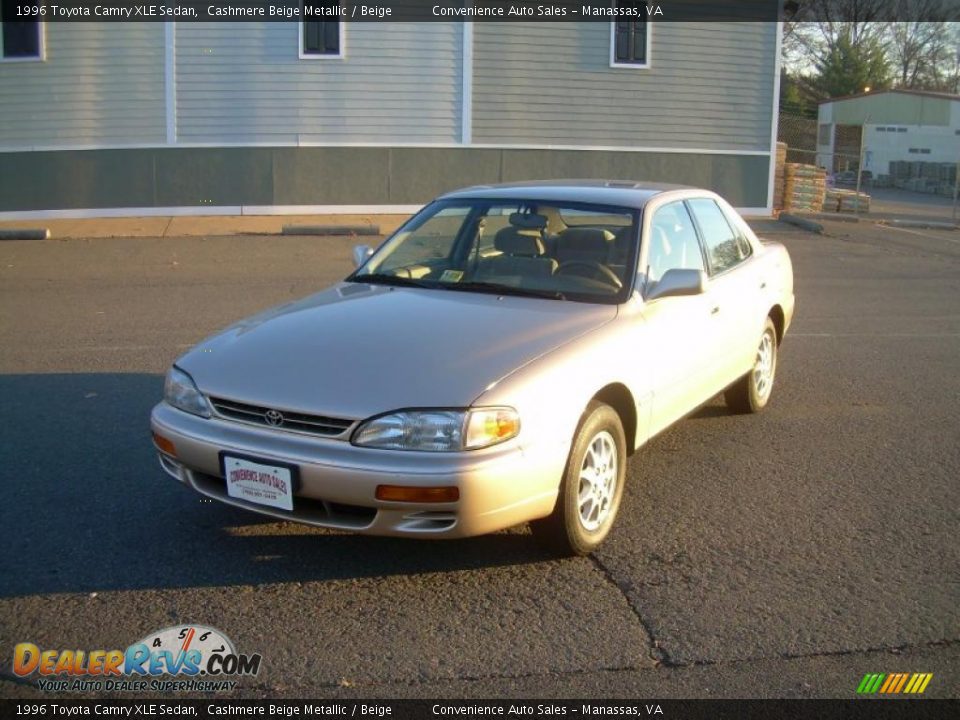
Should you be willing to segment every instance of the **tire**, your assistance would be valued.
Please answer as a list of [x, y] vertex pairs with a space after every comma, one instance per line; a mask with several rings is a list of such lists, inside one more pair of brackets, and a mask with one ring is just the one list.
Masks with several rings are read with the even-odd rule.
[[[624, 430], [618, 414], [608, 405], [593, 400], [587, 408], [576, 433], [561, 483], [556, 505], [552, 514], [546, 518], [532, 522], [531, 527], [535, 538], [553, 553], [563, 556], [588, 554], [598, 547], [608, 535], [616, 517], [622, 497], [626, 473], [626, 446]], [[596, 493], [590, 492], [581, 506], [579, 499], [582, 489], [588, 492], [596, 487]], [[603, 478], [601, 483], [591, 484], [591, 478]]]
[[777, 332], [772, 321], [768, 316], [757, 349], [753, 368], [725, 391], [725, 400], [730, 410], [736, 413], [758, 413], [766, 407], [771, 397], [776, 373], [778, 351]]

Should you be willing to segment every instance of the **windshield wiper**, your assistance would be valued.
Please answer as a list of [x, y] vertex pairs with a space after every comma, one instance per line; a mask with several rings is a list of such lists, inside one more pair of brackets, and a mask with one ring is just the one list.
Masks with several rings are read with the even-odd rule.
[[431, 288], [436, 286], [434, 283], [413, 278], [398, 276], [386, 273], [370, 273], [361, 275], [353, 275], [346, 281], [353, 282], [386, 285]]
[[557, 290], [525, 288], [481, 281], [468, 281], [456, 283], [440, 283], [431, 287], [436, 287], [448, 290], [473, 291], [504, 295], [511, 295], [561, 300], [566, 300], [566, 296], [561, 292]]

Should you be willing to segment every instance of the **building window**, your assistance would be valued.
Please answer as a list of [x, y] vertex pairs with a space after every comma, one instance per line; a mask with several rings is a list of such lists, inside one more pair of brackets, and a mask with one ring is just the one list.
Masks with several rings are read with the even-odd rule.
[[39, 20], [17, 18], [17, 9], [18, 3], [14, 0], [2, 0], [0, 7], [0, 59], [7, 60], [35, 60], [43, 58], [42, 28]]
[[818, 130], [818, 145], [823, 146], [830, 146], [832, 125], [830, 124], [820, 124]]
[[300, 57], [318, 59], [343, 57], [343, 37], [344, 23], [334, 18], [343, 16], [340, 0], [303, 0], [303, 18], [320, 18], [315, 20], [303, 20], [300, 24]]
[[649, 68], [650, 24], [647, 20], [647, 0], [614, 0], [613, 5], [615, 10], [630, 13], [617, 17], [622, 17], [611, 24], [611, 66], [624, 66], [638, 68]]

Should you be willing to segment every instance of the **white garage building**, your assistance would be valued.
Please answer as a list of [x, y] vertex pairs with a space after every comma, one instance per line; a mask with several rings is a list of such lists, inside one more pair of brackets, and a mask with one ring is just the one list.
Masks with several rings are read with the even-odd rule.
[[[960, 95], [908, 90], [889, 90], [834, 99], [819, 105], [818, 164], [834, 170], [834, 154], [859, 153], [859, 148], [842, 147], [837, 129], [843, 126], [862, 126], [865, 131], [863, 168], [882, 184], [887, 177], [890, 183], [916, 190], [941, 191], [944, 183], [949, 184], [951, 192], [957, 163], [960, 158]], [[910, 180], [918, 180], [910, 187]]]

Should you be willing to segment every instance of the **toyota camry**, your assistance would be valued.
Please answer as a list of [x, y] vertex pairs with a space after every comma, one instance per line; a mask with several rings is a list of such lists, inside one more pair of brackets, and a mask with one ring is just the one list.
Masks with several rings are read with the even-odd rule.
[[163, 400], [153, 409], [151, 425], [162, 468], [176, 479], [209, 498], [280, 519], [371, 534], [451, 539], [487, 533], [529, 522], [535, 535], [560, 554], [588, 554], [609, 534], [623, 497], [628, 458], [651, 438], [722, 391], [732, 412], [759, 413], [771, 400], [780, 346], [795, 309], [789, 253], [778, 243], [761, 241], [728, 202], [708, 190], [628, 182], [571, 181], [479, 186], [446, 194], [425, 206], [377, 249], [355, 248], [355, 270], [341, 282], [319, 293], [242, 320], [198, 344], [175, 361], [167, 376]]

